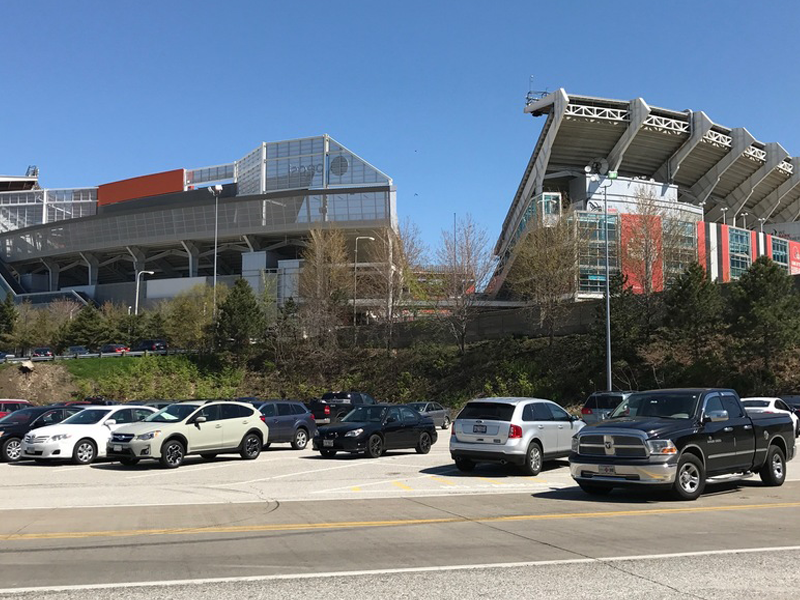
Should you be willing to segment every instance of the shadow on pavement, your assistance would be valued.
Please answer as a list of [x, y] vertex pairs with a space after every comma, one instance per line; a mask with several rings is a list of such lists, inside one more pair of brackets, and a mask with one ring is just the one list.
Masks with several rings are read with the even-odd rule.
[[[460, 478], [484, 477], [503, 478], [513, 478], [523, 476], [520, 468], [512, 465], [501, 465], [493, 463], [482, 463], [477, 465], [473, 471], [469, 472], [463, 472], [458, 470], [453, 462], [444, 465], [424, 468], [420, 470], [421, 473], [435, 475], [440, 475], [455, 479]], [[568, 466], [567, 461], [547, 461], [543, 466], [540, 474], [544, 474]]]

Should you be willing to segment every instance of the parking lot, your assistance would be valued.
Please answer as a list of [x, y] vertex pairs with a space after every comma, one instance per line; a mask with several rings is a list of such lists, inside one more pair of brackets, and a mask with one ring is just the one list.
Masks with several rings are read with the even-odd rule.
[[28, 461], [12, 464], [0, 463], [0, 501], [3, 507], [48, 508], [63, 508], [93, 506], [129, 506], [273, 501], [284, 502], [477, 494], [530, 493], [553, 488], [558, 489], [573, 485], [565, 460], [550, 463], [538, 477], [524, 477], [512, 469], [486, 465], [467, 475], [457, 471], [451, 459], [447, 448], [448, 435], [445, 431], [429, 454], [421, 455], [411, 451], [392, 451], [375, 460], [341, 454], [326, 460], [310, 449], [295, 452], [289, 445], [274, 445], [253, 461], [243, 461], [236, 455], [222, 455], [208, 462], [192, 455], [180, 469], [164, 470], [154, 461], [144, 462], [132, 467], [102, 460], [90, 466], [76, 466], [66, 463], [41, 464]]

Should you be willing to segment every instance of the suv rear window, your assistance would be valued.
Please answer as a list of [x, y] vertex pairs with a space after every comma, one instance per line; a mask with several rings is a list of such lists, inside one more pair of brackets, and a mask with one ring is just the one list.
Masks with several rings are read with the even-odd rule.
[[502, 421], [511, 421], [515, 407], [514, 405], [490, 402], [469, 402], [463, 409], [457, 418], [462, 419], [480, 419]]
[[587, 408], [607, 409], [615, 409], [623, 399], [623, 395], [611, 394], [595, 394], [590, 397], [586, 405]]

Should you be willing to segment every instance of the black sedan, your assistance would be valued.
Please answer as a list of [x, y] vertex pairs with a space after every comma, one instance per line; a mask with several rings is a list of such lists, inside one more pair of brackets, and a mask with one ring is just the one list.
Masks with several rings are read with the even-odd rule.
[[319, 427], [313, 439], [313, 449], [319, 451], [323, 457], [333, 457], [337, 452], [362, 453], [371, 458], [377, 458], [389, 450], [414, 448], [418, 453], [425, 454], [429, 452], [432, 444], [436, 442], [438, 435], [433, 421], [408, 407], [377, 404], [357, 407], [349, 413], [336, 425]]

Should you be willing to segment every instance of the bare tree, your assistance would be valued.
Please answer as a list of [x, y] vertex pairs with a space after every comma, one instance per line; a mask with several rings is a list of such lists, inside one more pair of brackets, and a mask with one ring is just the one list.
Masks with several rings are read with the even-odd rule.
[[490, 252], [487, 231], [477, 224], [469, 214], [456, 224], [454, 231], [442, 230], [441, 244], [437, 250], [436, 257], [440, 265], [447, 265], [448, 272], [439, 281], [441, 289], [434, 301], [437, 316], [456, 340], [462, 355], [465, 351], [466, 341], [469, 325], [477, 311], [480, 295], [493, 268], [493, 262]]
[[348, 256], [345, 237], [341, 229], [311, 229], [308, 246], [303, 251], [303, 267], [300, 275], [299, 290], [301, 301], [300, 314], [303, 328], [308, 335], [317, 338], [317, 347], [321, 349], [337, 347], [336, 329], [344, 322], [348, 300], [351, 296], [350, 281], [351, 274], [348, 265]]
[[516, 255], [509, 278], [512, 289], [522, 299], [530, 301], [539, 311], [539, 317], [547, 332], [552, 345], [558, 324], [574, 301], [577, 290], [580, 251], [585, 244], [584, 235], [585, 229], [578, 226], [574, 213], [569, 212], [556, 219], [545, 219], [545, 214], [531, 220], [525, 235], [516, 244]]
[[385, 347], [389, 350], [393, 347], [394, 325], [402, 316], [403, 307], [408, 299], [415, 295], [416, 273], [424, 261], [425, 248], [421, 240], [419, 228], [407, 218], [401, 226], [399, 232], [391, 228], [386, 228], [373, 233], [374, 241], [368, 246], [369, 268], [363, 271], [359, 283], [360, 296], [374, 299], [377, 308], [374, 313], [383, 327]]

